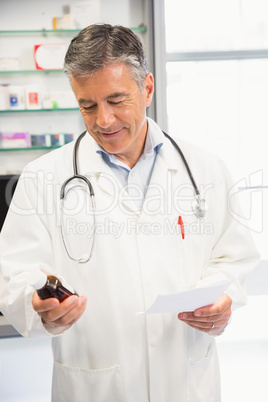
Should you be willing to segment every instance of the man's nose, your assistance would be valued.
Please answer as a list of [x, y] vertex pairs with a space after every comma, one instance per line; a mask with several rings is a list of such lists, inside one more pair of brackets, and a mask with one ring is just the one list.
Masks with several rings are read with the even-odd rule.
[[108, 128], [113, 123], [115, 118], [114, 115], [112, 108], [110, 105], [102, 105], [98, 107], [96, 121], [97, 125], [102, 128]]

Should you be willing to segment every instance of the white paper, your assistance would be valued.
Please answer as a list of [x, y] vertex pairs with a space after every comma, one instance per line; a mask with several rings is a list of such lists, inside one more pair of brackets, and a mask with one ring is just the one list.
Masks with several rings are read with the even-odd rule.
[[68, 43], [48, 43], [44, 44], [36, 45], [35, 54], [35, 59], [36, 65], [38, 69], [49, 70], [53, 69], [57, 70], [62, 70], [64, 62], [65, 55], [68, 48]]
[[179, 293], [166, 295], [158, 295], [155, 301], [149, 309], [143, 313], [137, 313], [140, 314], [153, 314], [173, 312], [173, 313], [188, 312], [192, 312], [198, 308], [213, 304], [223, 293], [231, 283], [232, 281], [226, 280], [205, 287], [195, 288], [187, 291], [183, 291]]
[[243, 190], [258, 189], [268, 189], [268, 185], [255, 185], [257, 186], [252, 186], [238, 187], [238, 190], [242, 191]]
[[71, 21], [71, 25], [73, 29], [82, 29], [93, 23], [100, 21], [100, 1], [98, 0], [88, 0], [86, 1], [76, 2], [70, 6]]

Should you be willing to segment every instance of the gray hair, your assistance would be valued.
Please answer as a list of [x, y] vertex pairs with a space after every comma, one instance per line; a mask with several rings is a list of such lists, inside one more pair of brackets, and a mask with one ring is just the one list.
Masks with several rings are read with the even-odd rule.
[[74, 77], [89, 76], [95, 73], [105, 67], [113, 64], [124, 63], [130, 67], [133, 77], [142, 92], [144, 80], [148, 72], [148, 68], [146, 56], [142, 43], [138, 36], [133, 33], [130, 29], [119, 25], [113, 26], [106, 24], [93, 24], [83, 29], [77, 36], [73, 38], [66, 53], [64, 63], [64, 70], [69, 78]]

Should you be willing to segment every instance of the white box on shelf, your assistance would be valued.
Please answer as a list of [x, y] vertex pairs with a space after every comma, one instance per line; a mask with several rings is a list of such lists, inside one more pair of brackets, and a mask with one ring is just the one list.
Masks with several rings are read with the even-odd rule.
[[100, 21], [100, 1], [98, 0], [86, 0], [88, 1], [83, 1], [72, 4], [70, 6], [71, 25], [73, 29], [82, 29], [91, 24]]
[[19, 58], [15, 57], [0, 57], [0, 71], [17, 71], [20, 69], [20, 65]]
[[68, 47], [68, 43], [49, 43], [45, 44], [38, 44], [34, 46], [34, 50], [35, 60], [36, 69], [47, 70], [62, 70], [63, 68], [64, 58]]

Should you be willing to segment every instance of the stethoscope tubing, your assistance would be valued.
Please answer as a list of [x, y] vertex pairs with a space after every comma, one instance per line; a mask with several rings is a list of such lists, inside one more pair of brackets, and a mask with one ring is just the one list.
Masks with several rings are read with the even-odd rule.
[[181, 157], [185, 167], [187, 171], [192, 184], [195, 192], [196, 196], [200, 196], [200, 193], [198, 188], [191, 171], [189, 166], [183, 153], [181, 149], [173, 138], [163, 131], [163, 134], [167, 137], [178, 152], [179, 153]]
[[78, 171], [77, 160], [78, 159], [77, 157], [79, 146], [81, 141], [85, 135], [87, 131], [85, 131], [81, 133], [77, 139], [74, 146], [73, 157], [73, 166], [74, 176], [75, 176], [79, 175]]
[[[89, 190], [93, 211], [95, 211], [94, 190], [92, 185], [90, 181], [84, 176], [79, 174], [78, 163], [78, 152], [80, 143], [87, 131], [85, 131], [80, 134], [75, 143], [73, 153], [73, 169], [74, 175], [69, 178], [63, 183], [60, 191], [61, 213], [61, 233], [63, 241], [64, 246], [66, 250], [68, 257], [73, 261], [79, 263], [85, 263], [89, 261], [92, 255], [95, 241], [95, 228], [93, 237], [91, 251], [89, 255], [83, 255], [80, 259], [76, 259], [71, 256], [69, 251], [64, 237], [63, 228], [63, 219], [62, 215], [63, 203], [68, 190], [66, 191], [67, 186], [72, 180], [77, 179], [85, 182]], [[193, 175], [184, 155], [181, 149], [174, 139], [167, 134], [163, 131], [164, 136], [169, 139], [172, 144], [179, 153], [187, 172], [195, 192], [195, 197], [194, 204], [192, 204], [192, 208], [195, 215], [199, 218], [203, 218], [205, 215], [207, 207], [205, 199], [201, 199], [199, 190], [195, 181]], [[94, 229], [95, 227], [95, 215], [93, 212], [94, 218]]]
[[[195, 192], [196, 196], [200, 195], [200, 193], [190, 168], [183, 153], [181, 149], [173, 138], [163, 131], [163, 135], [164, 134], [166, 138], [168, 138], [180, 155], [184, 164], [192, 184]], [[80, 176], [78, 173], [78, 168], [77, 159], [78, 161], [77, 155], [80, 143], [86, 133], [86, 131], [85, 131], [80, 134], [80, 135], [76, 141], [74, 148], [73, 157], [73, 166], [74, 176], [72, 177], [77, 177], [79, 176], [81, 178], [85, 176]], [[87, 180], [91, 188], [91, 190], [94, 194], [94, 191], [89, 181]], [[68, 180], [66, 180], [65, 184], [68, 184]]]

